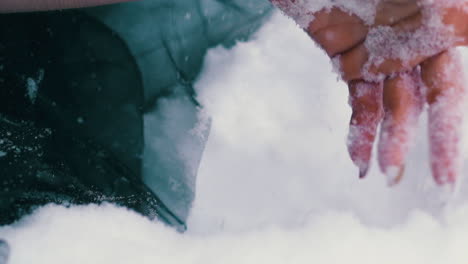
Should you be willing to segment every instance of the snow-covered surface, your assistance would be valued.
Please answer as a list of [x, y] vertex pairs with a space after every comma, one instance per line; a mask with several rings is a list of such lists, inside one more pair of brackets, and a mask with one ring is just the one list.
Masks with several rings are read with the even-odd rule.
[[[347, 87], [337, 80], [326, 57], [291, 20], [276, 14], [249, 43], [240, 43], [231, 50], [216, 47], [208, 54], [203, 75], [196, 85], [201, 100], [206, 106], [205, 110], [212, 118], [212, 130], [199, 172], [197, 195], [187, 234], [179, 234], [159, 223], [151, 222], [132, 212], [108, 205], [66, 208], [49, 206], [13, 225], [0, 228], [0, 237], [7, 239], [11, 247], [11, 264], [100, 263], [374, 263], [466, 263], [468, 232], [468, 186], [461, 184], [459, 193], [449, 201], [434, 184], [429, 170], [426, 122], [422, 119], [408, 162], [405, 176], [400, 185], [392, 189], [387, 188], [385, 177], [379, 173], [375, 161], [367, 179], [359, 181], [357, 168], [352, 165], [346, 150], [346, 135], [350, 110], [347, 104]], [[464, 145], [465, 165], [468, 147]]]

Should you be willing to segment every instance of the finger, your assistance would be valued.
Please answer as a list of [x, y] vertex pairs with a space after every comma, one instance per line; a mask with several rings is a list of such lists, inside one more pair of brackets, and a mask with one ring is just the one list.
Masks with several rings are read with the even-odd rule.
[[327, 53], [331, 57], [349, 50], [363, 42], [368, 32], [368, 28], [363, 23], [359, 22], [358, 23], [346, 24], [341, 24], [330, 26], [325, 29], [320, 30], [310, 35]]
[[430, 151], [431, 167], [434, 179], [440, 185], [451, 185], [453, 188], [460, 173], [461, 161], [459, 146], [461, 135], [462, 112], [466, 90], [463, 75], [463, 70], [459, 53], [454, 50], [442, 53], [426, 61], [422, 66], [422, 78], [427, 87], [427, 101], [429, 104], [429, 129]]
[[368, 27], [364, 25], [363, 21], [358, 17], [345, 12], [338, 8], [333, 8], [330, 10], [324, 10], [316, 13], [313, 21], [306, 30], [307, 32], [327, 53], [331, 57], [350, 49], [362, 42], [363, 42], [368, 32]]
[[383, 95], [384, 118], [381, 127], [378, 148], [378, 158], [380, 169], [387, 177], [390, 186], [397, 184], [402, 178], [404, 173], [406, 157], [417, 125], [417, 120], [422, 110], [423, 102], [420, 90], [420, 77], [418, 69], [410, 73], [402, 73], [392, 78], [388, 79], [384, 82]]
[[334, 26], [344, 24], [353, 24], [360, 23], [362, 20], [357, 16], [344, 11], [342, 9], [334, 7], [335, 8], [321, 10], [321, 11], [314, 13], [314, 20], [312, 21], [307, 29], [307, 32], [312, 34], [320, 30], [322, 30], [330, 26]]
[[19, 12], [51, 10], [63, 9], [85, 7], [102, 5], [123, 2], [136, 1], [134, 0], [0, 0], [0, 13]]
[[349, 101], [353, 111], [351, 119], [348, 140], [348, 150], [351, 158], [355, 165], [358, 166], [360, 173], [360, 178], [364, 178], [368, 172], [372, 151], [373, 144], [376, 136], [377, 127], [381, 120], [383, 115], [382, 100], [382, 83], [371, 83], [360, 81], [354, 82], [349, 83], [350, 101]]
[[363, 69], [367, 61], [368, 61], [369, 55], [368, 51], [364, 44], [360, 44], [349, 51], [345, 53], [335, 57], [337, 60], [339, 65], [338, 66], [341, 77], [345, 82], [347, 82], [364, 79], [371, 81], [370, 79], [378, 80], [380, 78], [372, 78], [364, 77], [362, 69]]

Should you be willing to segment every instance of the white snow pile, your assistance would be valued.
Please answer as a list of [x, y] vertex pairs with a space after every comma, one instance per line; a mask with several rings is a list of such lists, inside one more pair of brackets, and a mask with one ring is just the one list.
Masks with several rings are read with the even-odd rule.
[[461, 210], [449, 217], [446, 224], [442, 225], [429, 216], [419, 213], [413, 213], [405, 225], [388, 230], [366, 227], [350, 214], [340, 213], [326, 213], [295, 229], [287, 230], [274, 226], [269, 226], [243, 233], [200, 236], [189, 234], [181, 235], [159, 223], [151, 222], [139, 215], [110, 206], [68, 208], [46, 207], [34, 215], [11, 227], [3, 228], [1, 233], [9, 239], [12, 249], [11, 263], [48, 263], [91, 264], [163, 263], [167, 264], [196, 263], [256, 264], [261, 263], [281, 264], [288, 263], [360, 263], [365, 264], [422, 263], [426, 264], [457, 263], [466, 263], [466, 239], [468, 235], [468, 210]]
[[[219, 47], [209, 51], [203, 75], [196, 86], [206, 111], [212, 118], [212, 130], [199, 172], [197, 196], [187, 234], [181, 234], [127, 210], [108, 205], [65, 208], [48, 205], [16, 224], [0, 228], [0, 237], [9, 241], [11, 249], [10, 264], [107, 263], [302, 263], [466, 263], [468, 232], [468, 186], [462, 184], [458, 195], [449, 202], [440, 200], [429, 170], [426, 122], [421, 122], [415, 145], [410, 153], [405, 176], [400, 185], [392, 189], [387, 188], [385, 178], [374, 165], [366, 180], [358, 180], [358, 170], [349, 159], [346, 149], [346, 136], [350, 113], [347, 103], [347, 87], [336, 81], [328, 59], [299, 28], [283, 16], [275, 15], [250, 42], [240, 43], [230, 50]], [[466, 145], [464, 160], [467, 165]]]

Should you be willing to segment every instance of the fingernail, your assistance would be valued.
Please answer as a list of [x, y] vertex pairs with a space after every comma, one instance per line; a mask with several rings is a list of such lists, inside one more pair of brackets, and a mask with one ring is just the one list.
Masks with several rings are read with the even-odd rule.
[[405, 169], [405, 166], [398, 167], [396, 166], [391, 166], [386, 169], [385, 173], [387, 177], [388, 186], [392, 187], [393, 186], [397, 185], [401, 180], [403, 177]]
[[364, 166], [366, 167], [361, 167], [359, 173], [359, 178], [361, 179], [365, 178], [368, 172], [369, 168], [368, 166]]

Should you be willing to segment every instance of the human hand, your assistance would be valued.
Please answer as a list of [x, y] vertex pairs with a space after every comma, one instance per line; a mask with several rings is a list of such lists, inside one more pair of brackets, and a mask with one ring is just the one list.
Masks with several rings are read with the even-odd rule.
[[0, 0], [0, 13], [20, 12], [41, 11], [61, 9], [76, 8], [94, 6], [123, 2], [136, 1], [134, 0]]
[[[454, 184], [457, 177], [460, 160], [458, 149], [461, 115], [459, 109], [462, 105], [464, 89], [462, 82], [461, 65], [455, 52], [442, 52], [454, 46], [466, 44], [466, 16], [463, 9], [452, 6], [425, 6], [416, 1], [406, 0], [383, 0], [377, 7], [374, 21], [370, 23], [357, 16], [336, 8], [314, 12], [312, 23], [305, 24], [305, 30], [318, 44], [322, 46], [329, 56], [339, 62], [344, 80], [348, 82], [350, 93], [350, 103], [353, 109], [348, 145], [351, 158], [360, 169], [360, 176], [364, 177], [368, 171], [373, 143], [375, 139], [378, 125], [382, 122], [378, 151], [380, 169], [389, 177], [389, 184], [396, 184], [403, 176], [405, 160], [417, 120], [425, 102], [429, 102], [429, 129], [431, 148], [431, 166], [435, 180], [440, 184]], [[432, 12], [440, 12], [443, 24], [453, 26], [453, 31], [436, 28], [428, 50], [421, 45], [425, 23], [431, 22], [426, 17], [430, 7]], [[295, 18], [310, 14], [302, 8], [297, 8], [298, 0], [273, 0], [271, 1]], [[371, 52], [380, 53], [391, 53], [393, 47], [384, 41], [396, 42], [407, 54], [404, 62], [400, 57], [380, 56], [378, 63], [369, 64], [369, 57], [374, 56]], [[383, 38], [369, 41], [369, 34], [381, 33], [382, 29], [398, 33], [396, 40]], [[420, 34], [419, 39], [413, 32]], [[449, 64], [451, 72], [447, 73]], [[439, 35], [439, 40], [433, 37]]]

